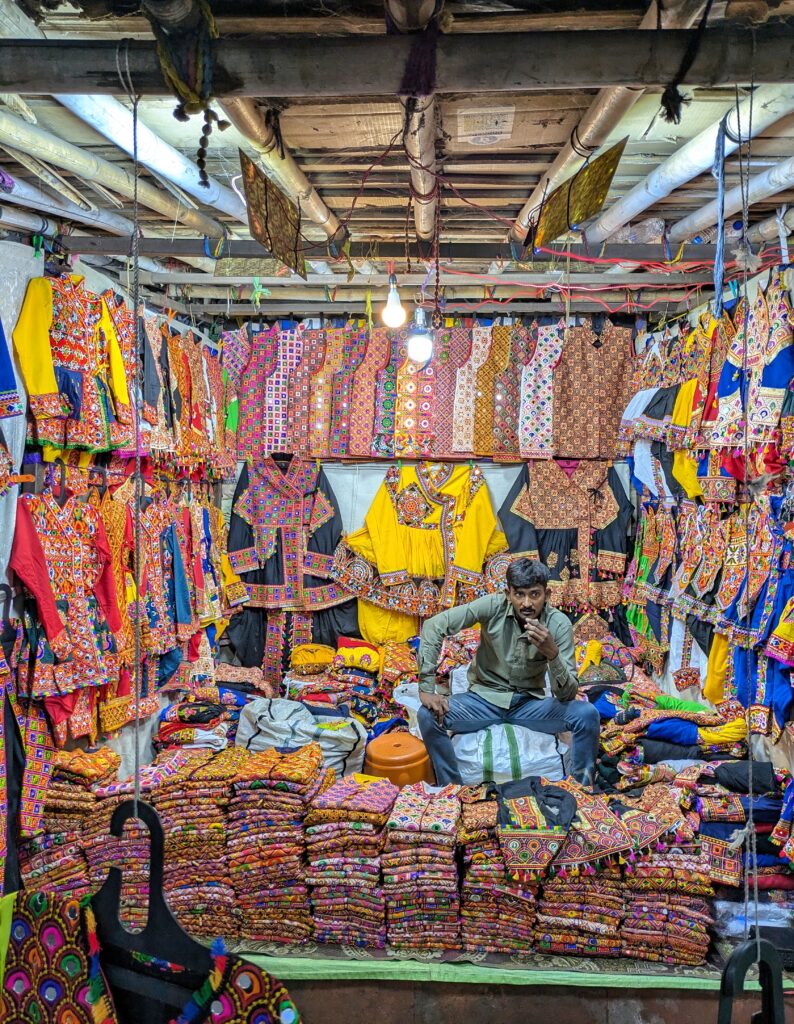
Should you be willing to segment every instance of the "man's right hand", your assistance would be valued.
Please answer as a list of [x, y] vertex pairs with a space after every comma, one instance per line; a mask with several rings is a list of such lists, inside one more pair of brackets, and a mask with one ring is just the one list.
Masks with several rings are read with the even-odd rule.
[[439, 724], [443, 724], [443, 719], [449, 709], [449, 703], [448, 698], [441, 696], [440, 694], [420, 691], [420, 700], [423, 706], [432, 712], [436, 718]]

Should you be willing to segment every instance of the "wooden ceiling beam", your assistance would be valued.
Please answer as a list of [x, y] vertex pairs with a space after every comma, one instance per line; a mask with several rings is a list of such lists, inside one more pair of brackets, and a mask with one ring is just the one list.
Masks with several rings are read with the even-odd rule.
[[[436, 80], [438, 93], [498, 94], [593, 88], [616, 85], [647, 89], [665, 87], [693, 37], [686, 30], [648, 30], [547, 32], [541, 41], [526, 33], [441, 36], [438, 46]], [[266, 41], [254, 38], [222, 38], [217, 41], [214, 86], [217, 97], [385, 97], [398, 95], [412, 40], [410, 36], [314, 39], [286, 37]], [[0, 40], [0, 91], [25, 95], [81, 93], [118, 94], [122, 92], [117, 62], [129, 67], [133, 88], [141, 96], [170, 96], [153, 45], [146, 41], [23, 40]], [[754, 29], [718, 26], [708, 31], [684, 83], [688, 86], [782, 83], [794, 80], [794, 26], [786, 23]]]

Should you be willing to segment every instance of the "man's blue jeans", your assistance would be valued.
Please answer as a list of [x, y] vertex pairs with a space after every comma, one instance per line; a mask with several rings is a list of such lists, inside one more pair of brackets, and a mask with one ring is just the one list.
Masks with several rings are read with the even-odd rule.
[[539, 699], [522, 694], [514, 694], [509, 708], [502, 708], [471, 692], [453, 695], [449, 699], [449, 709], [441, 725], [431, 711], [422, 706], [418, 713], [418, 723], [435, 772], [437, 785], [462, 782], [452, 741], [448, 733], [461, 734], [477, 732], [495, 724], [510, 724], [522, 726], [534, 731], [555, 735], [568, 730], [573, 734], [572, 773], [577, 781], [585, 785], [592, 784], [595, 761], [598, 750], [600, 719], [597, 709], [587, 702], [578, 701], [562, 702], [552, 697]]

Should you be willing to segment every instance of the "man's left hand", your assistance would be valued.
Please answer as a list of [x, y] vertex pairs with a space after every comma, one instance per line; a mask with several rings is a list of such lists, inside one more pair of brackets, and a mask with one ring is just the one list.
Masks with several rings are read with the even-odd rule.
[[548, 628], [536, 620], [529, 620], [526, 625], [525, 630], [527, 638], [537, 648], [538, 652], [549, 660], [553, 660], [559, 655], [559, 650], [553, 637]]

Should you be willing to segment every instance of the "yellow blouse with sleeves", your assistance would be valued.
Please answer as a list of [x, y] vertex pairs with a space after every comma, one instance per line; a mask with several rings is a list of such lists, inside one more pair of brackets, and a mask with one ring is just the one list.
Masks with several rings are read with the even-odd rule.
[[417, 466], [391, 467], [365, 518], [365, 525], [348, 537], [337, 560], [337, 578], [355, 594], [369, 602], [402, 614], [426, 616], [474, 595], [474, 589], [484, 587], [483, 567], [492, 556], [507, 549], [506, 539], [498, 525], [480, 469], [462, 465], [424, 463]]
[[[68, 419], [72, 416], [71, 402], [61, 393], [56, 375], [56, 362], [53, 356], [51, 333], [53, 326], [53, 287], [51, 278], [34, 278], [29, 282], [23, 303], [13, 334], [14, 346], [20, 370], [29, 398], [30, 409], [37, 422]], [[123, 358], [114, 323], [104, 299], [96, 296], [100, 312], [98, 321], [93, 327], [93, 343], [85, 349], [97, 354], [98, 365], [87, 366], [88, 372], [96, 373], [104, 379], [115, 410], [120, 411], [122, 420], [130, 405], [130, 396]], [[51, 437], [43, 440], [52, 450], [45, 452], [45, 458], [53, 458], [62, 453]], [[82, 287], [84, 279], [78, 275], [70, 275], [68, 279], [75, 290]], [[68, 447], [83, 447], [79, 442]], [[86, 444], [88, 448], [98, 447]]]

